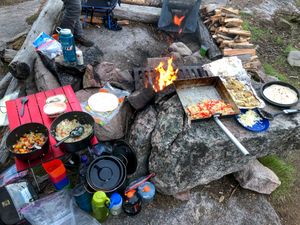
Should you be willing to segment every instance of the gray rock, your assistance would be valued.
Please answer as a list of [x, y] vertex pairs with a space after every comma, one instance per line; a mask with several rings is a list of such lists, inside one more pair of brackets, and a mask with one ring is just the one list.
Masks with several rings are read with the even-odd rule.
[[[219, 198], [215, 196], [215, 194], [207, 190], [201, 191], [197, 190], [193, 190], [190, 195], [190, 199], [186, 202], [179, 201], [167, 196], [157, 195], [151, 204], [142, 206], [142, 210], [138, 215], [131, 217], [122, 214], [116, 217], [112, 216], [104, 223], [107, 225], [114, 225], [118, 224], [127, 225], [156, 225], [160, 224], [167, 225], [239, 225], [280, 225], [280, 219], [270, 204], [263, 195], [254, 194], [245, 190], [237, 190], [233, 196], [229, 198], [230, 193], [226, 195], [225, 200], [221, 203], [219, 203]], [[220, 187], [216, 186], [216, 191], [218, 191]], [[229, 191], [231, 188], [227, 186]]]
[[194, 65], [199, 64], [202, 60], [202, 59], [200, 55], [192, 55], [184, 57], [184, 65]]
[[281, 183], [279, 179], [273, 171], [268, 168], [264, 166], [257, 160], [254, 160], [250, 162], [242, 170], [235, 173], [234, 174], [235, 179], [240, 183], [241, 187], [264, 194], [271, 194]]
[[295, 66], [300, 67], [300, 51], [291, 51], [288, 56], [288, 62], [291, 66]]
[[6, 42], [0, 40], [0, 58], [2, 58], [5, 50], [6, 48]]
[[169, 51], [172, 52], [176, 52], [180, 53], [181, 56], [187, 56], [192, 55], [192, 52], [184, 43], [180, 42], [176, 42], [172, 44], [171, 44], [169, 48]]
[[300, 127], [296, 124], [300, 124], [300, 114], [289, 117], [283, 117], [272, 122], [268, 132], [256, 133], [252, 133], [237, 125], [234, 118], [223, 118], [221, 119], [225, 126], [237, 137], [250, 153], [251, 156], [245, 157], [228, 138], [213, 120], [205, 120], [189, 125], [177, 96], [174, 96], [160, 107], [157, 108], [158, 114], [158, 119], [151, 138], [152, 148], [149, 160], [149, 171], [157, 174], [154, 180], [156, 184], [157, 190], [166, 195], [172, 195], [189, 190], [199, 185], [207, 184], [214, 180], [219, 179], [225, 175], [241, 170], [251, 159], [261, 157], [273, 153], [285, 154], [287, 150], [292, 151], [300, 147]]
[[7, 63], [10, 63], [16, 55], [17, 53], [17, 51], [12, 49], [5, 49], [3, 56], [3, 61]]
[[107, 62], [102, 62], [102, 63], [96, 66], [95, 69], [95, 76], [100, 80], [103, 85], [107, 82], [115, 86], [126, 90], [131, 91], [134, 89], [133, 78], [129, 72], [130, 71], [124, 70], [126, 71], [122, 71], [116, 67], [113, 63]]
[[96, 87], [100, 88], [101, 86], [101, 84], [99, 78], [98, 79], [96, 75], [95, 77], [94, 69], [92, 65], [88, 64], [86, 67], [86, 69], [85, 73], [83, 77], [83, 87], [84, 89], [91, 88], [96, 88]]
[[129, 136], [129, 142], [135, 150], [138, 161], [138, 165], [134, 177], [138, 177], [143, 176], [148, 174], [148, 159], [151, 152], [151, 135], [154, 128], [156, 124], [157, 118], [157, 113], [153, 106], [149, 106], [136, 117], [134, 122], [130, 129]]

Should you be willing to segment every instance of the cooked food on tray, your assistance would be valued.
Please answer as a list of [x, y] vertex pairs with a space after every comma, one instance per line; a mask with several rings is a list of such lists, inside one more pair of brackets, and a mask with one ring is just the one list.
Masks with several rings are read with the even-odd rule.
[[238, 116], [238, 118], [237, 118], [240, 123], [244, 126], [251, 127], [257, 123], [258, 122], [262, 121], [262, 119], [258, 113], [253, 110], [247, 110], [247, 112]]
[[83, 126], [84, 128], [84, 132], [81, 136], [73, 138], [69, 138], [69, 139], [65, 141], [65, 143], [69, 143], [76, 142], [82, 140], [87, 137], [92, 133], [93, 129], [93, 127], [89, 124], [83, 124], [79, 123], [79, 121], [75, 119], [71, 120], [65, 119], [58, 124], [56, 128], [56, 139], [59, 141], [68, 136], [69, 136], [70, 132], [76, 128], [80, 126]]
[[44, 134], [40, 133], [31, 132], [25, 134], [20, 137], [16, 144], [11, 147], [13, 147], [12, 151], [18, 154], [23, 154], [28, 153], [32, 151], [36, 150], [37, 147], [40, 147], [45, 144], [46, 140], [46, 136]]
[[296, 92], [290, 88], [285, 86], [274, 84], [264, 89], [263, 94], [270, 100], [276, 103], [281, 104], [292, 104], [298, 101], [298, 96]]
[[226, 82], [224, 82], [225, 87], [227, 88], [233, 99], [238, 106], [238, 107], [243, 108], [252, 108], [259, 107], [261, 103], [260, 102], [255, 96], [251, 90], [249, 89], [251, 88], [247, 88], [246, 85], [236, 79], [232, 78], [225, 78]]
[[186, 110], [191, 119], [198, 119], [209, 118], [215, 114], [219, 114], [218, 113], [225, 115], [231, 115], [235, 113], [234, 110], [231, 105], [226, 103], [222, 100], [206, 100], [202, 102], [197, 104], [191, 105], [186, 108]]

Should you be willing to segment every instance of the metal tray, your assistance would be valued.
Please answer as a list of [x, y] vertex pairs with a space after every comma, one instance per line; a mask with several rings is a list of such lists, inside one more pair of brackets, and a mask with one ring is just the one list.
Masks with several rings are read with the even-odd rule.
[[[235, 113], [230, 115], [235, 115], [240, 113], [239, 109], [235, 103], [224, 85], [219, 77], [207, 77], [205, 78], [201, 78], [185, 80], [179, 80], [174, 82], [175, 88], [184, 109], [188, 118], [192, 121], [196, 121], [208, 118], [204, 118], [194, 119], [190, 118], [186, 110], [187, 107], [191, 105], [196, 104], [205, 100], [222, 100], [226, 103], [231, 105]], [[228, 116], [225, 113], [220, 116]]]

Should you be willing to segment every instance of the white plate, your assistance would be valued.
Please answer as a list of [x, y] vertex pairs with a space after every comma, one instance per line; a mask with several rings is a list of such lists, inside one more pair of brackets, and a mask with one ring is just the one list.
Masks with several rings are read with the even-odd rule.
[[118, 106], [119, 102], [117, 96], [113, 95], [115, 94], [99, 92], [91, 96], [88, 100], [88, 104], [92, 111], [97, 112], [107, 112], [115, 110]]

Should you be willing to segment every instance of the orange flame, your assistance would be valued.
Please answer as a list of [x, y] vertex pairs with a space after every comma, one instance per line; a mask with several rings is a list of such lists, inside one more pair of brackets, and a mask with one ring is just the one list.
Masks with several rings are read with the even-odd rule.
[[185, 16], [178, 17], [176, 14], [173, 19], [173, 23], [178, 26], [180, 26], [185, 17]]
[[169, 58], [168, 61], [168, 66], [166, 71], [164, 68], [164, 64], [162, 61], [155, 69], [155, 71], [159, 73], [156, 78], [155, 86], [154, 84], [153, 87], [156, 93], [157, 92], [162, 90], [166, 87], [173, 83], [177, 78], [178, 69], [177, 69], [174, 71], [173, 65], [172, 67], [173, 58]]

